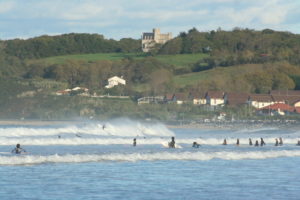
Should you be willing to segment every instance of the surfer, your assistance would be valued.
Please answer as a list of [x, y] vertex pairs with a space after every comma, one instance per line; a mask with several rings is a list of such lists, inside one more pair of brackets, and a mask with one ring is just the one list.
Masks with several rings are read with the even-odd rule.
[[175, 139], [173, 136], [171, 139], [171, 142], [168, 143], [169, 148], [175, 148]]
[[279, 144], [277, 137], [275, 140], [275, 146], [278, 146]]
[[196, 142], [193, 142], [193, 143], [192, 147], [197, 148], [199, 148], [201, 145]]
[[255, 145], [255, 146], [259, 146], [259, 144], [258, 140], [256, 140]]
[[227, 142], [225, 138], [222, 145], [227, 145]]
[[239, 146], [239, 142], [240, 143], [238, 138], [236, 144], [238, 146]]
[[10, 152], [17, 154], [21, 154], [22, 152], [26, 152], [22, 147], [21, 149], [20, 144], [15, 145], [17, 146]]
[[260, 144], [261, 146], [266, 145], [263, 139], [264, 138], [260, 138], [261, 140]]
[[134, 138], [133, 141], [133, 146], [136, 146], [136, 138]]
[[102, 127], [103, 131], [106, 127], [105, 124], [103, 124]]
[[251, 138], [249, 138], [249, 145], [252, 146], [253, 144]]
[[282, 146], [283, 145], [283, 141], [281, 137], [279, 139], [279, 145]]
[[298, 146], [300, 146], [300, 140], [298, 140], [297, 145]]

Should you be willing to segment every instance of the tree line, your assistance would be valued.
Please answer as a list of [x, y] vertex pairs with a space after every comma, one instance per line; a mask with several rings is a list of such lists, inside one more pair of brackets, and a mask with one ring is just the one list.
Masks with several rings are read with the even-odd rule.
[[[287, 61], [293, 64], [300, 64], [300, 59], [298, 55], [300, 54], [300, 35], [287, 32], [282, 32], [266, 29], [259, 31], [248, 29], [244, 29], [236, 28], [231, 31], [226, 31], [219, 29], [215, 31], [205, 32], [201, 32], [194, 28], [186, 32], [182, 32], [172, 40], [168, 41], [165, 45], [161, 46], [155, 51], [159, 54], [175, 54], [198, 53], [208, 53], [212, 56], [206, 62], [205, 68], [212, 68], [216, 66], [230, 66], [238, 64], [253, 63], [261, 63], [279, 61]], [[200, 65], [197, 70], [201, 70]]]
[[140, 41], [141, 40], [137, 40], [129, 38], [124, 38], [118, 41], [111, 39], [105, 39], [104, 36], [97, 34], [81, 34], [72, 33], [55, 36], [48, 36], [46, 35], [25, 40], [18, 39], [3, 41], [3, 50], [6, 54], [11, 56], [15, 56], [22, 59], [29, 58], [39, 58], [55, 56], [73, 54], [100, 53], [122, 52], [126, 53], [131, 52], [139, 52], [141, 48]]

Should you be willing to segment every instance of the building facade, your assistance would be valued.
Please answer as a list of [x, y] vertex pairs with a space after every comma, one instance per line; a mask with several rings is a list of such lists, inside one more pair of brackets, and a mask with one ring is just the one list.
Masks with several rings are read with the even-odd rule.
[[163, 44], [167, 42], [167, 41], [172, 39], [172, 33], [162, 34], [160, 33], [160, 29], [156, 28], [154, 28], [152, 33], [143, 33], [142, 36], [142, 48], [143, 52], [149, 52], [155, 45], [156, 44]]

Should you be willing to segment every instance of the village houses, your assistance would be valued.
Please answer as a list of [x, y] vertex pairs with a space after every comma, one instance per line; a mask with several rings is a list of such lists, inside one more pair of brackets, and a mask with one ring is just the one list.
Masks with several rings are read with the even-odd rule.
[[[180, 105], [182, 104], [189, 103], [194, 105], [210, 107], [210, 108], [214, 109], [221, 106], [225, 106], [233, 107], [246, 105], [252, 107], [256, 110], [258, 114], [280, 115], [284, 115], [290, 113], [300, 113], [300, 91], [292, 91], [288, 94], [279, 93], [276, 91], [271, 91], [267, 94], [251, 94], [235, 92], [211, 91], [201, 92], [177, 93], [169, 93], [164, 95], [163, 100], [161, 96], [159, 98], [153, 97], [141, 98], [138, 100], [139, 104], [144, 103], [171, 103]], [[147, 101], [144, 100], [147, 99]]]

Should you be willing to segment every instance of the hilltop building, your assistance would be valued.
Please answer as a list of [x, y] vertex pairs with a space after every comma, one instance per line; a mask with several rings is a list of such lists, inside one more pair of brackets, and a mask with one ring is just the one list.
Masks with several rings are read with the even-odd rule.
[[143, 52], [149, 52], [150, 49], [156, 45], [154, 44], [163, 44], [172, 39], [172, 33], [162, 34], [160, 33], [160, 29], [156, 28], [154, 28], [152, 33], [143, 33], [142, 38], [142, 48]]
[[118, 84], [125, 85], [126, 85], [126, 82], [123, 78], [123, 76], [119, 77], [118, 76], [114, 76], [108, 79], [108, 85], [105, 86], [105, 88], [113, 88], [115, 86], [120, 85]]

